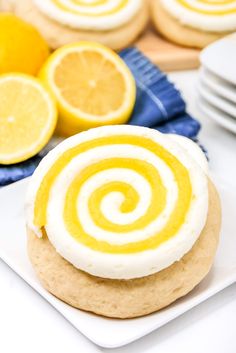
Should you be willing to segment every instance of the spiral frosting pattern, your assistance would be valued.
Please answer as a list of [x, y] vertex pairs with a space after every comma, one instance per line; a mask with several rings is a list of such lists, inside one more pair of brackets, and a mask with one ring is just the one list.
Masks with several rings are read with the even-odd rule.
[[101, 277], [122, 279], [142, 277], [161, 270], [179, 259], [189, 251], [199, 236], [206, 222], [208, 206], [208, 189], [207, 176], [201, 168], [178, 143], [162, 134], [146, 128], [121, 126], [112, 126], [93, 129], [70, 138], [54, 149], [40, 164], [31, 181], [27, 200], [28, 225], [40, 236], [44, 227], [49, 239], [59, 253], [76, 267], [87, 272]]
[[232, 31], [236, 30], [236, 1], [234, 0], [167, 0], [161, 0], [163, 7], [174, 17], [180, 21], [184, 24], [197, 29], [212, 32], [223, 32]]
[[121, 26], [130, 21], [135, 16], [142, 6], [142, 0], [42, 0], [33, 0], [38, 9], [51, 18], [64, 25], [79, 29], [98, 30], [110, 30]]

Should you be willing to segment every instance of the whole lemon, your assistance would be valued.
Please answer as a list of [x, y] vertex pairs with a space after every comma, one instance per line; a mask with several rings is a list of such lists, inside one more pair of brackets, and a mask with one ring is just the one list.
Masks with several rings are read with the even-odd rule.
[[14, 15], [6, 13], [2, 13], [0, 16], [0, 74], [10, 72], [21, 72], [33, 75], [36, 75], [45, 60], [49, 54], [49, 49], [47, 43], [36, 29], [31, 25], [23, 21]]

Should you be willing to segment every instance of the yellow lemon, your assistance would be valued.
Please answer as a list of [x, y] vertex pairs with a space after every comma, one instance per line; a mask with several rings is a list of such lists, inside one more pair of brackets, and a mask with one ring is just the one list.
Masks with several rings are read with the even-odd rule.
[[0, 16], [0, 73], [17, 72], [21, 72], [29, 74], [36, 75], [45, 60], [49, 54], [49, 50], [47, 44], [38, 31], [31, 25], [25, 22], [13, 15], [1, 13]]
[[126, 65], [115, 52], [99, 44], [91, 42], [81, 42], [65, 46], [53, 53], [46, 62], [40, 72], [40, 77], [47, 85], [57, 100], [59, 112], [58, 132], [64, 135], [72, 135], [82, 130], [104, 125], [121, 124], [126, 123], [132, 112], [135, 103], [136, 93], [135, 81], [130, 71]]
[[0, 76], [0, 164], [11, 164], [23, 161], [35, 155], [47, 144], [55, 129], [57, 121], [57, 115], [56, 104], [53, 98], [39, 80], [30, 76], [22, 74], [6, 74]]

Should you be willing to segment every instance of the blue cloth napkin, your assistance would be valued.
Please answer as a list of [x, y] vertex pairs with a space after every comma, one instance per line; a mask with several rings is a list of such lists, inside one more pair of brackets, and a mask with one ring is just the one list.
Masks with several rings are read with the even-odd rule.
[[[185, 136], [195, 140], [200, 129], [200, 123], [186, 112], [186, 105], [180, 93], [168, 79], [166, 75], [136, 48], [129, 48], [120, 52], [120, 56], [126, 63], [135, 77], [137, 89], [137, 95], [135, 107], [132, 115], [128, 124], [149, 127], [160, 131], [164, 133], [173, 133]], [[48, 147], [38, 155], [24, 162], [9, 166], [0, 165], [0, 187], [30, 176], [34, 172], [40, 161], [48, 151]]]
[[8, 166], [0, 165], [0, 186], [4, 186], [32, 175], [39, 163], [42, 158], [41, 156], [37, 155], [37, 156], [30, 159], [24, 162]]
[[168, 79], [166, 75], [135, 47], [124, 50], [120, 52], [120, 56], [126, 63], [135, 77], [137, 90], [137, 97], [134, 111], [128, 124], [135, 125], [144, 126], [156, 129], [164, 133], [174, 133], [195, 139], [200, 129], [200, 123], [188, 114], [186, 112], [186, 105], [180, 93]]

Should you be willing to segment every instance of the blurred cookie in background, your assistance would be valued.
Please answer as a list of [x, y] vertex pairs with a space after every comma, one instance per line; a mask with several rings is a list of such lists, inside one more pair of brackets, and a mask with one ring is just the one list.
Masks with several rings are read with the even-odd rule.
[[226, 2], [212, 1], [211, 2], [204, 0], [200, 1], [194, 0], [151, 0], [150, 2], [152, 18], [156, 29], [165, 37], [171, 41], [178, 44], [190, 47], [203, 48], [216, 40], [229, 33], [236, 31], [236, 1], [232, 0]]
[[119, 1], [110, 0], [100, 4], [96, 1], [90, 2], [83, 0], [78, 4], [76, 0], [71, 1], [37, 0], [3, 0], [0, 4], [0, 11], [12, 12], [21, 18], [33, 24], [38, 29], [48, 42], [49, 46], [54, 49], [66, 44], [82, 40], [99, 42], [113, 49], [118, 50], [124, 48], [134, 41], [145, 28], [149, 18], [148, 7], [147, 1], [141, 0], [133, 0]]

